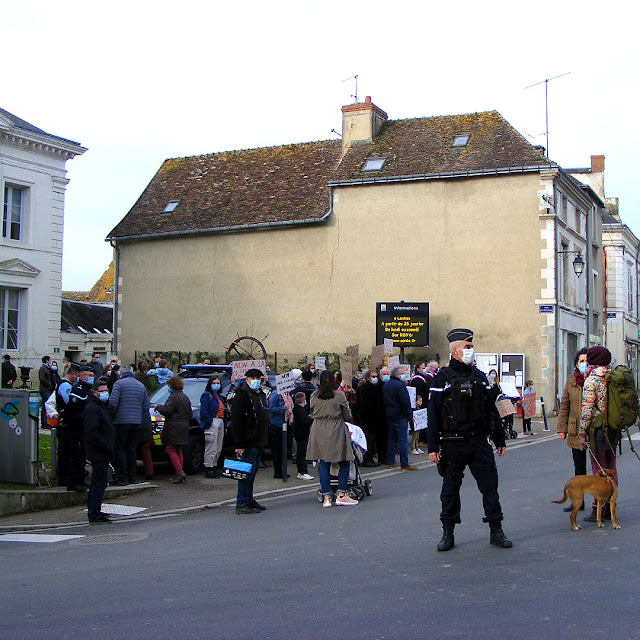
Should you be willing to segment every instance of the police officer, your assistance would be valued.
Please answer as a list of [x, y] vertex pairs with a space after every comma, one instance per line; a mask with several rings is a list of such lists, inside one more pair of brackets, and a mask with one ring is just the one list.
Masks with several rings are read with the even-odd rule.
[[501, 524], [503, 517], [498, 494], [498, 476], [492, 449], [487, 438], [492, 438], [500, 457], [506, 452], [504, 431], [499, 427], [500, 422], [485, 375], [474, 366], [473, 332], [468, 329], [454, 329], [446, 335], [450, 344], [451, 359], [448, 366], [442, 367], [433, 380], [428, 408], [428, 423], [427, 438], [429, 459], [437, 464], [443, 483], [441, 492], [443, 536], [437, 547], [438, 551], [447, 551], [454, 547], [454, 525], [460, 522], [460, 491], [464, 470], [468, 466], [482, 495], [485, 514], [483, 521], [490, 524], [490, 544], [505, 548], [512, 547], [512, 542], [505, 537]]

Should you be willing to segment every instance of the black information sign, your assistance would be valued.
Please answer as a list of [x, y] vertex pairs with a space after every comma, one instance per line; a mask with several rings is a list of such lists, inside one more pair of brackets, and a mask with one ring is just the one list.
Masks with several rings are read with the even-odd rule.
[[383, 344], [384, 338], [392, 339], [395, 347], [424, 347], [429, 346], [429, 303], [392, 302], [376, 303], [376, 344]]

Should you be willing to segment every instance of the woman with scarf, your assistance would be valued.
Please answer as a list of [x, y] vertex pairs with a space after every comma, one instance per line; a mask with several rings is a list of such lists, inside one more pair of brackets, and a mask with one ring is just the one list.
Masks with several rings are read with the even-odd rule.
[[[618, 483], [616, 464], [615, 442], [607, 433], [608, 427], [598, 427], [594, 429], [590, 429], [592, 421], [605, 410], [607, 397], [607, 382], [604, 376], [611, 371], [611, 352], [603, 346], [593, 346], [587, 352], [587, 367], [583, 389], [579, 431], [580, 442], [583, 449], [590, 448], [592, 473], [594, 476], [601, 469], [612, 469], [615, 479]], [[591, 515], [583, 519], [588, 522], [597, 522], [596, 508], [597, 503], [594, 499]], [[603, 517], [610, 519], [610, 506], [606, 503], [603, 512]], [[587, 445], [587, 434], [589, 434], [590, 441]]]

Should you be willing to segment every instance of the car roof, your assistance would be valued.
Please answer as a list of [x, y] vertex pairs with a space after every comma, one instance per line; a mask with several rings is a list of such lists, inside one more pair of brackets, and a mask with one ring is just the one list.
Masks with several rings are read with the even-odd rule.
[[230, 365], [214, 364], [210, 365], [192, 364], [187, 365], [182, 365], [182, 371], [179, 375], [184, 378], [197, 377], [207, 377], [215, 374], [226, 373], [231, 374], [233, 367]]

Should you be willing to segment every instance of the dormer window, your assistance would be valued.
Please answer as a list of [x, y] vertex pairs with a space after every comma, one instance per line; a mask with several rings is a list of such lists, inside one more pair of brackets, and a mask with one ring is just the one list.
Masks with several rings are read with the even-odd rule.
[[452, 147], [465, 147], [467, 144], [471, 134], [458, 134], [455, 135], [452, 143]]
[[170, 213], [174, 211], [178, 205], [180, 201], [178, 200], [171, 200], [173, 201], [169, 201], [162, 212], [163, 213]]
[[364, 163], [361, 170], [363, 172], [367, 172], [380, 171], [382, 168], [387, 158], [379, 157], [373, 157], [371, 158], [367, 158]]

